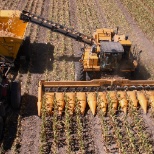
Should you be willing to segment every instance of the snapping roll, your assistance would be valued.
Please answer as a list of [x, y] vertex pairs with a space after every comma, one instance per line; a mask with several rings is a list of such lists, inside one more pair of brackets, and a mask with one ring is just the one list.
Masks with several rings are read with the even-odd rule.
[[127, 105], [128, 107], [127, 95], [125, 91], [118, 91], [117, 93], [119, 102], [121, 107], [125, 114], [126, 112], [127, 114]]
[[63, 111], [65, 106], [64, 97], [64, 93], [58, 92], [56, 92], [55, 95], [57, 105], [58, 109], [59, 116], [60, 115], [61, 115]]
[[108, 98], [111, 104], [111, 108], [115, 111], [117, 110], [118, 106], [118, 101], [117, 96], [115, 91], [111, 91], [109, 92], [108, 93]]
[[91, 110], [93, 115], [95, 115], [97, 102], [96, 95], [96, 93], [94, 92], [88, 92], [87, 95], [87, 101], [89, 106]]
[[97, 100], [99, 104], [100, 102], [100, 106], [104, 114], [105, 113], [107, 112], [107, 107], [108, 103], [107, 98], [107, 93], [105, 92], [98, 92], [98, 99]]
[[136, 91], [128, 91], [127, 94], [129, 102], [135, 107], [139, 106], [138, 105], [138, 103]]
[[68, 109], [70, 114], [72, 115], [74, 111], [75, 105], [75, 93], [73, 92], [69, 92], [65, 93], [65, 101], [69, 102], [68, 103]]
[[85, 113], [86, 105], [86, 93], [84, 92], [78, 92], [76, 93], [77, 103], [79, 103], [80, 110], [83, 115]]
[[148, 103], [147, 99], [145, 95], [145, 92], [143, 91], [138, 91], [137, 94], [137, 99], [139, 100], [139, 104], [140, 104], [145, 114], [147, 113], [147, 109]]

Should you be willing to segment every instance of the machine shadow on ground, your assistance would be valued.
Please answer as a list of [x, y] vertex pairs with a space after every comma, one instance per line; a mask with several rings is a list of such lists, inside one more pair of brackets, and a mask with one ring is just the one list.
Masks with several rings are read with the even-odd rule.
[[[20, 133], [21, 130], [19, 129], [17, 133], [17, 128], [20, 128], [22, 122], [19, 120], [29, 116], [36, 115], [37, 117], [37, 99], [36, 97], [25, 93], [22, 97], [21, 104], [21, 106], [19, 110], [13, 110], [12, 108], [10, 109], [9, 110], [5, 123], [4, 134], [3, 138], [1, 142], [1, 148], [3, 149], [2, 153], [12, 148], [13, 146], [14, 140], [18, 138], [16, 137], [21, 134]], [[16, 147], [13, 148], [18, 149], [20, 148], [20, 146], [20, 141], [17, 141], [19, 144], [16, 144]]]
[[40, 74], [44, 73], [44, 72], [46, 69], [52, 71], [53, 69], [53, 63], [54, 59], [53, 55], [54, 51], [54, 46], [49, 43], [45, 44], [46, 43], [39, 43], [33, 42], [35, 43], [31, 43], [29, 49], [28, 53], [29, 57], [28, 61], [27, 61], [23, 63], [21, 63], [21, 66], [19, 72], [22, 74], [24, 74], [28, 72], [29, 71], [30, 73], [34, 73], [35, 75], [35, 73]]

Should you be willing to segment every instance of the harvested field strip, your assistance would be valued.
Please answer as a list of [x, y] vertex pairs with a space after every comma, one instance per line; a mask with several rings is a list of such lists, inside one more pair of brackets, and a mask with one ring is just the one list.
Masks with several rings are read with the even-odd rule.
[[7, 10], [9, 9], [10, 11], [11, 7], [12, 1], [8, 0], [4, 1], [3, 0], [0, 7], [2, 8], [0, 9]]
[[16, 10], [20, 0], [16, 0], [14, 1], [13, 1], [9, 8], [13, 9], [11, 10]]
[[[27, 11], [32, 11], [32, 10], [34, 7], [34, 2], [36, 2], [36, 0], [29, 0], [26, 4], [24, 9]], [[33, 7], [32, 8], [32, 6], [33, 6]]]
[[[54, 51], [53, 56], [54, 58], [52, 64], [53, 62], [53, 70], [49, 71], [48, 79], [51, 80], [59, 80], [61, 79], [57, 79], [59, 74], [59, 71], [56, 70], [59, 70], [59, 61], [55, 59], [60, 55], [60, 52], [58, 50], [59, 42], [60, 42], [62, 41], [58, 41], [60, 36], [61, 35], [54, 32], [49, 32], [50, 34], [49, 42], [50, 40], [51, 42], [54, 47]], [[50, 20], [51, 20], [57, 23], [58, 21], [59, 14], [58, 3], [60, 3], [56, 0], [53, 0], [51, 4], [53, 4], [52, 13], [50, 16]]]
[[4, 10], [12, 9], [12, 5], [11, 7], [12, 3], [11, 1], [7, 1], [1, 4], [5, 5], [3, 7]]
[[109, 3], [107, 0], [104, 0], [103, 2], [100, 0], [98, 0], [99, 3], [102, 9], [103, 11], [104, 9], [104, 15], [106, 16], [107, 20], [108, 23], [107, 23], [110, 28], [116, 29], [117, 26], [120, 26], [119, 33], [121, 33], [125, 32], [126, 35], [129, 31], [130, 32], [129, 24], [127, 22], [124, 16], [123, 15], [123, 14], [116, 5], [114, 1], [115, 0], [111, 0]]
[[[54, 50], [54, 46], [52, 45], [53, 43], [53, 39], [52, 41], [53, 35], [52, 37], [53, 32], [50, 31], [52, 30], [46, 30], [46, 43], [50, 43], [49, 44], [51, 43], [52, 47], [52, 49], [51, 51], [49, 47], [48, 50], [47, 54], [49, 59], [48, 60], [46, 63], [44, 80], [45, 79], [46, 80], [54, 80], [52, 79], [53, 78], [49, 79], [50, 77], [50, 72], [52, 72], [53, 67], [53, 63], [54, 59], [53, 56]], [[50, 0], [48, 16], [49, 17], [45, 17], [52, 21], [53, 20], [53, 16], [54, 8], [53, 10], [54, 6], [54, 1], [52, 0]]]
[[26, 7], [29, 2], [29, 0], [25, 1], [26, 0], [20, 0], [18, 4], [17, 3], [17, 8], [15, 9], [21, 10], [19, 11], [26, 10]]
[[86, 0], [83, 6], [86, 12], [85, 11], [87, 18], [87, 22], [89, 22], [88, 26], [89, 25], [90, 25], [90, 29], [89, 30], [91, 31], [91, 35], [94, 31], [95, 29], [96, 31], [96, 29], [101, 27], [101, 25], [98, 19], [98, 16], [96, 11], [95, 10], [95, 5], [93, 1], [90, 1]]
[[[26, 7], [25, 5], [25, 10], [31, 12], [31, 13], [35, 13], [36, 5], [38, 0], [30, 0], [29, 3], [27, 3]], [[33, 25], [30, 23], [29, 22], [26, 32], [26, 36], [28, 36], [32, 34], [29, 32], [33, 32], [33, 29], [34, 25]], [[35, 26], [36, 26], [36, 25], [35, 24]]]
[[[49, 69], [48, 64], [49, 63], [46, 64], [47, 68], [45, 72], [45, 78], [48, 80], [60, 80], [61, 78], [66, 80], [68, 78], [72, 79], [72, 77], [71, 73], [75, 70], [71, 69], [73, 66], [72, 64], [71, 68], [69, 64], [70, 64], [69, 60], [67, 63], [65, 59], [61, 62], [60, 60], [60, 56], [61, 58], [63, 54], [67, 56], [71, 55], [72, 51], [71, 48], [71, 44], [66, 42], [64, 45], [64, 36], [55, 33], [50, 31], [47, 31], [51, 34], [48, 34], [48, 40], [53, 42], [54, 46], [54, 55], [55, 59], [54, 61], [50, 61], [50, 63], [53, 63], [53, 71]], [[59, 148], [64, 145], [63, 144], [64, 141], [59, 138], [59, 136], [65, 136], [64, 131], [62, 131], [60, 130], [65, 128], [64, 127], [60, 118], [58, 115], [54, 114], [53, 117], [47, 117], [46, 119], [47, 121], [42, 123], [42, 136], [45, 136], [43, 135], [45, 132], [46, 136], [46, 139], [42, 139], [43, 143], [42, 141], [41, 151], [42, 153], [46, 151], [47, 152], [51, 151], [51, 148], [53, 153], [57, 151], [57, 145]], [[54, 22], [58, 22], [62, 24], [66, 23], [65, 22], [64, 17], [68, 19], [68, 12], [66, 11], [68, 6], [65, 1], [61, 2], [51, 1], [52, 7], [55, 6], [50, 14], [49, 15], [49, 20], [53, 20]], [[53, 14], [57, 11], [55, 9], [57, 9], [56, 5], [62, 6], [58, 9], [60, 10], [58, 14]], [[62, 69], [61, 71], [56, 73], [56, 70], [60, 70], [61, 67]], [[61, 42], [57, 41], [57, 36]], [[56, 131], [57, 127], [58, 127], [60, 131]], [[52, 128], [53, 126], [53, 131], [49, 128]], [[67, 47], [70, 50], [66, 50]], [[53, 139], [53, 142], [51, 142], [51, 139]], [[43, 117], [42, 119], [44, 121], [45, 121]], [[68, 65], [69, 67], [65, 67]], [[65, 5], [66, 7], [66, 8], [64, 7]], [[69, 74], [67, 73], [68, 71], [69, 73]], [[57, 124], [58, 122], [58, 126]]]
[[[68, 71], [72, 74], [74, 72], [73, 70], [73, 66], [72, 64], [70, 65], [69, 58], [72, 54], [72, 50], [71, 43], [68, 43], [70, 39], [69, 38], [65, 38], [63, 35], [54, 33], [55, 32], [50, 32], [50, 36], [52, 43], [53, 41], [54, 49], [54, 56], [53, 69], [54, 70], [49, 72], [50, 75], [49, 76], [52, 76], [53, 80], [67, 80], [67, 78], [69, 79], [71, 75], [69, 77], [66, 69], [69, 70], [69, 69], [72, 71]], [[51, 20], [55, 22], [57, 22], [63, 25], [65, 24], [68, 25], [65, 21], [66, 20], [68, 20], [68, 11], [66, 11], [68, 6], [68, 3], [66, 6], [66, 2], [57, 2], [53, 1], [53, 3], [55, 7], [52, 9], [56, 9], [53, 12], [52, 18]], [[59, 12], [57, 9], [59, 3]], [[66, 67], [66, 66], [68, 63], [70, 67]], [[65, 40], [69, 40], [67, 41], [64, 43]], [[58, 11], [58, 15], [57, 13], [54, 13]], [[59, 71], [54, 71], [57, 70]], [[57, 4], [57, 8], [56, 6]], [[50, 81], [50, 77], [49, 78]], [[67, 19], [64, 19], [65, 18]]]
[[[25, 138], [20, 135], [24, 133], [23, 132], [24, 130], [26, 133], [26, 129], [30, 129], [27, 127], [27, 128], [23, 130], [22, 128], [24, 127], [24, 123], [27, 121], [25, 119], [25, 122], [22, 122], [24, 118], [27, 113], [26, 114], [27, 105], [28, 105], [27, 103], [28, 99], [29, 99], [27, 95], [29, 95], [29, 93], [31, 90], [31, 84], [33, 87], [32, 83], [33, 84], [31, 80], [33, 79], [33, 75], [31, 74], [31, 70], [32, 68], [31, 67], [33, 66], [32, 61], [32, 59], [31, 59], [29, 64], [27, 76], [27, 82], [25, 83], [25, 87], [24, 94], [25, 92], [27, 97], [24, 97], [21, 109], [22, 115], [21, 113], [21, 117], [19, 117], [18, 122], [18, 124], [20, 124], [18, 128], [17, 133], [18, 138], [16, 138], [14, 145], [15, 143], [15, 147], [17, 147], [17, 145], [22, 145], [19, 150], [20, 151], [22, 152], [22, 150], [24, 147], [25, 146], [30, 143], [26, 143], [24, 139]], [[35, 1], [39, 4], [37, 5], [35, 2], [36, 6], [41, 5], [43, 4], [39, 2], [41, 1]], [[36, 10], [37, 13], [40, 13], [40, 10]], [[31, 151], [32, 150], [27, 148], [27, 151]], [[33, 127], [31, 125], [30, 123], [27, 125], [30, 125], [29, 127]], [[34, 36], [35, 38], [37, 34], [35, 34]], [[37, 33], [37, 29], [35, 29], [36, 31]], [[32, 32], [32, 30], [29, 31]], [[35, 121], [32, 122], [35, 123]], [[34, 149], [33, 149], [34, 151], [36, 150]], [[24, 141], [24, 144], [21, 143], [23, 143]], [[33, 51], [32, 49], [31, 51]], [[41, 9], [41, 6], [40, 7]]]
[[5, 4], [8, 2], [3, 0], [1, 3], [0, 8], [1, 9], [5, 9]]
[[88, 11], [85, 10], [83, 1], [77, 0], [77, 11], [78, 23], [79, 27], [78, 25], [79, 29], [79, 31], [83, 33], [91, 36], [91, 27], [89, 22], [87, 21], [89, 21], [86, 15], [86, 12]]
[[96, 27], [98, 28], [107, 27], [107, 20], [104, 15], [104, 11], [102, 10], [98, 1], [99, 0], [93, 0], [93, 4], [95, 4], [93, 9], [95, 10], [99, 10], [97, 11], [96, 11], [98, 19], [99, 19], [99, 22], [102, 27]]
[[[64, 52], [62, 56], [62, 60], [64, 56], [65, 57], [67, 58], [64, 58], [65, 64], [64, 62], [65, 72], [65, 80], [74, 80], [74, 68], [73, 53], [75, 51], [73, 51], [71, 39], [64, 36]], [[63, 1], [63, 4], [61, 5], [65, 6], [63, 8], [64, 12], [63, 10], [64, 14], [64, 20], [63, 18], [64, 25], [67, 25], [65, 26], [70, 27], [69, 16], [69, 2], [67, 1]], [[65, 67], [68, 66], [70, 67]]]
[[153, 11], [154, 9], [154, 1], [152, 0], [147, 0], [149, 1], [144, 0], [140, 0], [144, 5], [144, 6], [148, 8], [148, 10], [149, 10]]
[[[32, 9], [32, 13], [34, 13], [38, 15], [38, 16], [42, 14], [42, 12], [43, 8], [42, 10], [43, 1], [42, 0], [38, 0], [34, 3], [34, 7], [35, 11], [33, 10]], [[39, 26], [34, 24], [32, 27], [32, 30], [33, 28], [31, 35], [30, 33], [31, 41], [32, 42], [34, 42], [34, 39], [36, 41], [38, 34], [38, 30], [40, 27]]]
[[[122, 0], [122, 2], [126, 5], [130, 12], [138, 23], [139, 25], [148, 37], [149, 38], [150, 38], [154, 45], [153, 31], [152, 33], [153, 30], [154, 24], [154, 19], [152, 15], [148, 11], [144, 9], [144, 5], [140, 5], [139, 7], [139, 3], [137, 1], [133, 0], [132, 1]], [[142, 17], [141, 15], [142, 13]]]
[[[139, 5], [141, 5], [143, 9], [144, 8], [148, 13], [149, 11], [149, 14], [151, 17], [154, 12], [154, 9], [153, 11], [154, 8], [152, 10], [152, 6], [149, 7], [149, 6], [148, 2], [150, 2], [150, 1], [146, 1], [146, 4], [144, 0], [138, 0]], [[154, 5], [153, 4], [153, 6], [154, 6]]]

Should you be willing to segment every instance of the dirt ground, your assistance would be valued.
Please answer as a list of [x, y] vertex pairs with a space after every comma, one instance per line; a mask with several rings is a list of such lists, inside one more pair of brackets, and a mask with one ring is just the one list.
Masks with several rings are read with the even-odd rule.
[[[15, 77], [19, 77], [22, 82], [22, 101], [20, 110], [16, 112], [10, 109], [4, 132], [4, 138], [1, 143], [0, 152], [8, 154], [15, 153], [27, 154], [50, 153], [54, 153], [53, 150], [55, 148], [53, 130], [53, 117], [46, 117], [46, 124], [44, 124], [43, 118], [37, 117], [37, 89], [39, 80], [43, 79], [50, 80], [74, 80], [74, 69], [75, 71], [74, 62], [75, 64], [74, 57], [78, 55], [82, 44], [69, 38], [65, 37], [33, 24], [29, 23], [26, 33], [26, 36], [30, 36], [31, 43], [30, 46], [30, 62], [19, 68], [18, 75]], [[154, 69], [153, 64], [154, 58], [153, 53], [154, 49], [154, 45], [142, 30], [134, 19], [129, 11], [121, 0], [111, 0], [113, 1], [112, 5], [120, 10], [119, 13], [123, 15], [121, 22], [125, 21], [124, 24], [118, 25], [120, 16], [114, 18], [111, 10], [105, 10], [103, 7], [103, 2], [100, 0], [83, 1], [79, 0], [60, 0], [62, 1], [54, 0], [16, 0], [12, 1], [6, 0], [1, 0], [0, 7], [2, 9], [23, 10], [23, 9], [62, 24], [73, 27], [77, 30], [82, 32], [89, 33], [97, 28], [104, 27], [112, 27], [112, 22], [114, 25], [114, 29], [117, 25], [121, 27], [121, 32], [129, 34], [129, 37], [138, 53], [141, 49], [139, 69], [136, 78], [139, 79], [154, 79]], [[85, 149], [84, 153], [80, 151], [80, 142], [77, 136], [76, 121], [75, 116], [72, 117], [71, 125], [72, 125], [71, 133], [72, 143], [72, 153], [98, 154], [113, 153], [121, 153], [118, 151], [114, 128], [108, 126], [108, 132], [110, 132], [112, 137], [108, 140], [113, 141], [110, 146], [103, 137], [104, 126], [103, 128], [101, 115], [93, 116], [88, 107], [85, 116], [80, 117], [82, 124], [83, 142]], [[145, 132], [148, 132], [150, 140], [150, 145], [154, 146], [154, 118], [151, 117], [151, 109], [146, 116], [140, 109], [138, 117], [142, 117], [145, 128]], [[59, 122], [59, 132], [61, 139], [58, 140], [58, 144], [57, 153], [67, 153], [67, 148], [65, 132], [65, 127], [62, 121], [65, 120], [65, 116], [63, 120], [57, 119]], [[114, 118], [121, 123], [116, 126], [119, 128], [123, 128], [121, 132], [125, 134], [121, 118], [124, 115], [119, 113], [119, 117]], [[111, 117], [107, 116], [104, 120], [104, 124], [110, 125]], [[44, 129], [47, 131], [43, 137]], [[104, 7], [108, 2], [104, 1]]]

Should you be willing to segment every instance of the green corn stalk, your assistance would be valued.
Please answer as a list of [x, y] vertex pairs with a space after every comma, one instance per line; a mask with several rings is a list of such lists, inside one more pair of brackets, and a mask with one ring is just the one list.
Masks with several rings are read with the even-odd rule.
[[149, 154], [152, 154], [153, 153], [152, 144], [151, 144], [149, 139], [148, 138], [148, 133], [147, 135], [145, 124], [143, 118], [139, 113], [139, 111], [138, 111], [131, 105], [129, 108], [130, 117], [131, 117], [133, 125], [134, 125], [134, 130], [139, 139], [138, 144], [139, 142], [138, 148], [139, 152], [145, 152]]
[[123, 136], [120, 134], [120, 130], [118, 126], [118, 122], [115, 114], [115, 110], [114, 112], [112, 107], [113, 103], [108, 93], [107, 96], [109, 103], [109, 115], [111, 124], [113, 127], [115, 135], [114, 136], [115, 139], [118, 147], [119, 149], [119, 153], [127, 154], [125, 153], [128, 153], [124, 150], [126, 150], [124, 146], [122, 145], [124, 145], [122, 141], [123, 140]]
[[84, 154], [85, 154], [84, 140], [83, 137], [83, 128], [81, 120], [82, 116], [80, 110], [81, 107], [80, 106], [78, 102], [77, 104], [78, 100], [76, 98], [76, 105], [75, 110], [76, 114], [77, 128], [77, 132], [79, 144], [79, 148], [81, 153]]
[[47, 143], [46, 136], [46, 110], [45, 106], [46, 102], [46, 98], [44, 96], [43, 98], [41, 111], [42, 115], [41, 119], [42, 117], [41, 131], [41, 136], [40, 134], [41, 139], [40, 152], [42, 154], [45, 152], [45, 147]]
[[55, 154], [57, 153], [58, 141], [58, 130], [57, 129], [58, 123], [57, 119], [58, 115], [58, 107], [57, 102], [58, 101], [54, 100], [54, 107], [53, 120], [52, 118], [53, 122], [53, 142], [52, 146], [51, 151]]
[[127, 138], [129, 141], [128, 145], [129, 143], [129, 147], [130, 151], [134, 152], [132, 153], [137, 153], [137, 148], [135, 142], [135, 138], [134, 133], [132, 133], [130, 124], [129, 123], [127, 119], [127, 117], [128, 116], [124, 115], [123, 122], [124, 129], [125, 129], [127, 134]]
[[110, 153], [110, 151], [108, 147], [109, 146], [111, 141], [109, 135], [108, 128], [108, 124], [105, 118], [105, 115], [101, 109], [101, 105], [99, 104], [103, 101], [99, 98], [98, 99], [98, 111], [100, 112], [98, 112], [101, 119], [101, 125], [104, 141], [104, 145], [107, 153]]
[[65, 96], [65, 103], [66, 101], [65, 108], [65, 122], [64, 120], [65, 124], [65, 131], [66, 137], [67, 151], [68, 154], [71, 154], [71, 144], [70, 146], [71, 142], [71, 128], [70, 130], [71, 125], [70, 127], [71, 122], [71, 118], [69, 106], [69, 98]]

